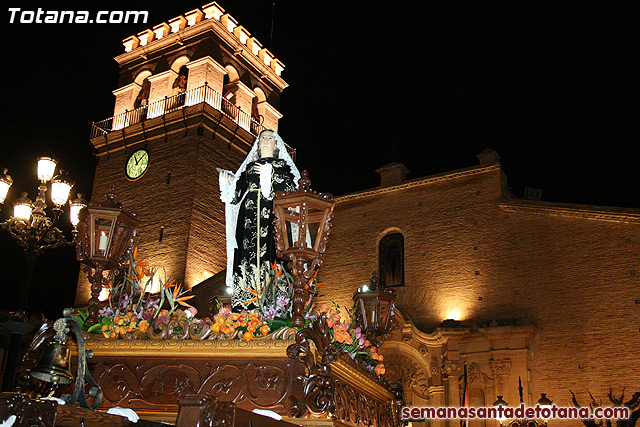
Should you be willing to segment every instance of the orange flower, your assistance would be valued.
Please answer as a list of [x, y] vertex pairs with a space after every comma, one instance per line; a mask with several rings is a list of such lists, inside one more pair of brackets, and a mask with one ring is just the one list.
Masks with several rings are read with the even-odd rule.
[[165, 284], [164, 285], [165, 288], [168, 289], [174, 286], [175, 286], [175, 280], [173, 278], [169, 278]]
[[253, 334], [250, 332], [246, 332], [243, 334], [243, 338], [247, 341], [249, 341], [253, 338]]
[[193, 307], [190, 304], [186, 303], [186, 301], [196, 296], [194, 295], [186, 296], [182, 296], [189, 290], [184, 290], [184, 292], [181, 288], [181, 285], [176, 285], [178, 286], [175, 286], [172, 293], [173, 301], [183, 306], [189, 307]]
[[317, 310], [319, 314], [324, 313], [328, 313], [330, 311], [330, 307], [326, 305], [322, 304], [324, 305], [320, 305]]
[[378, 363], [375, 368], [375, 371], [376, 375], [384, 375], [386, 371], [383, 363]]
[[142, 320], [138, 325], [138, 329], [142, 332], [146, 332], [149, 326], [149, 324], [147, 320]]

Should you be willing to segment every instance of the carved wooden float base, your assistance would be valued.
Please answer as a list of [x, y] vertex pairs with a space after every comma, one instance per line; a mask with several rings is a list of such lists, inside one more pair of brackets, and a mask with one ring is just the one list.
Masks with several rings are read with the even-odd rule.
[[324, 323], [313, 326], [318, 332], [306, 328], [296, 334], [293, 340], [291, 333], [282, 339], [267, 337], [247, 341], [231, 340], [148, 340], [86, 339], [87, 349], [93, 352], [89, 365], [92, 376], [103, 390], [103, 402], [100, 409], [118, 406], [131, 408], [147, 420], [175, 423], [179, 408], [178, 402], [187, 394], [205, 394], [215, 397], [221, 402], [232, 402], [239, 408], [248, 410], [263, 409], [274, 411], [293, 424], [312, 427], [336, 426], [397, 427], [402, 424], [398, 417], [399, 403], [394, 395], [379, 383], [372, 374], [346, 356], [339, 356], [329, 343]]
[[293, 342], [288, 339], [261, 339], [249, 341], [226, 340], [164, 340], [160, 341], [91, 339], [86, 341], [87, 349], [93, 351], [93, 358], [89, 359], [90, 372], [103, 390], [104, 398], [101, 409], [118, 406], [131, 408], [146, 419], [174, 423], [178, 412], [178, 402], [185, 394], [208, 394], [222, 401], [233, 402], [240, 408], [251, 410], [255, 408], [271, 410], [281, 415], [289, 417], [301, 416], [304, 412], [304, 396], [301, 381], [296, 378], [304, 373], [304, 366], [286, 356], [286, 348]]

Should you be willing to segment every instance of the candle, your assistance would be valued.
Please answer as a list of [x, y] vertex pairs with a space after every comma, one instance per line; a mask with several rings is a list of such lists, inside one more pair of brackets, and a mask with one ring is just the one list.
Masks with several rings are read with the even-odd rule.
[[101, 251], [106, 251], [107, 247], [107, 244], [108, 240], [106, 234], [103, 232], [101, 232], [101, 236], [100, 234], [98, 249]]

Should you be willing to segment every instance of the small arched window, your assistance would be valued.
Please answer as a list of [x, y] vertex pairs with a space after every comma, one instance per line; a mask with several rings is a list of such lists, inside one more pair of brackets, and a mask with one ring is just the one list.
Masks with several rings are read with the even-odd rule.
[[404, 238], [402, 234], [398, 232], [392, 232], [383, 237], [380, 241], [379, 248], [379, 276], [381, 284], [385, 286], [404, 286]]

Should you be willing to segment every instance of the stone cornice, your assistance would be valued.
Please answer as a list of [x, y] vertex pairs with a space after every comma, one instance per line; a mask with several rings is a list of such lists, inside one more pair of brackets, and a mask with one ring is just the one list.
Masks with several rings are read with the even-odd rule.
[[408, 181], [398, 185], [389, 187], [380, 187], [355, 193], [353, 193], [342, 196], [335, 197], [336, 204], [344, 202], [392, 192], [404, 190], [410, 188], [426, 185], [438, 182], [447, 181], [493, 171], [500, 170], [500, 163], [485, 166], [478, 166], [456, 170], [440, 174], [433, 175]]
[[439, 347], [446, 343], [446, 337], [432, 333], [427, 333], [422, 331], [416, 327], [412, 320], [402, 313], [400, 309], [396, 306], [395, 313], [394, 326], [387, 341], [395, 341], [408, 343], [414, 341], [418, 344], [424, 345], [428, 347]]
[[113, 90], [112, 93], [116, 96], [117, 96], [128, 91], [138, 89], [141, 87], [140, 85], [134, 82], [132, 83], [117, 89]]
[[635, 223], [640, 222], [640, 209], [596, 206], [590, 205], [573, 204], [546, 202], [527, 200], [505, 200], [498, 204], [502, 210], [506, 212], [514, 212], [538, 215], [558, 216], [583, 219], [623, 223]]
[[536, 331], [535, 326], [529, 325], [522, 325], [520, 326], [500, 326], [480, 328], [475, 331], [465, 327], [457, 329], [438, 328], [434, 333], [433, 337], [447, 341], [456, 340], [463, 340], [486, 339], [493, 340], [520, 337], [532, 339]]

